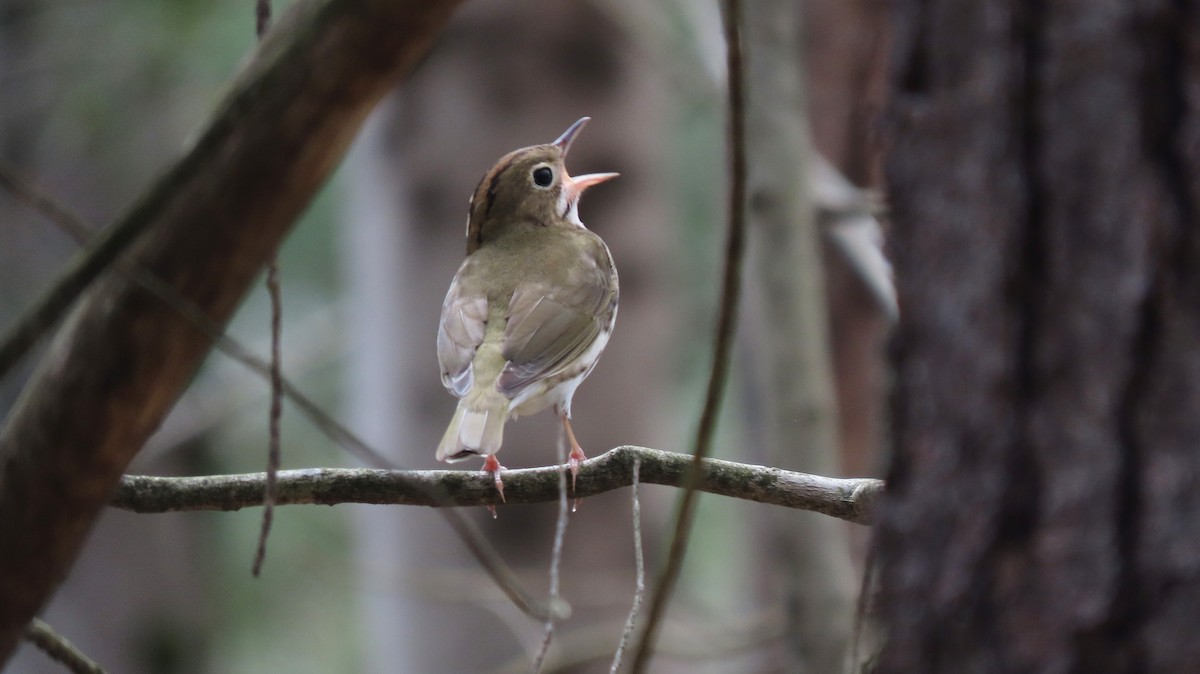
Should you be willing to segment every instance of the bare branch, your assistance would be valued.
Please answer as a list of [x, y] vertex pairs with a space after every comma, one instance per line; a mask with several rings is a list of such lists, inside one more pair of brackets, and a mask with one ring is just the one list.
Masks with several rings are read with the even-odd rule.
[[632, 473], [631, 496], [632, 524], [635, 554], [636, 574], [634, 599], [610, 667], [610, 674], [617, 674], [622, 663], [623, 654], [634, 631], [645, 593], [645, 577], [640, 510], [640, 504], [638, 496], [638, 489], [640, 478], [641, 459], [635, 456]]
[[270, 0], [256, 0], [255, 13], [256, 36], [261, 40], [271, 25], [272, 9]]
[[[680, 672], [699, 668], [714, 671], [730, 671], [728, 660], [759, 650], [785, 636], [784, 616], [777, 610], [765, 610], [754, 614], [733, 616], [727, 612], [694, 614], [685, 619], [669, 619], [664, 626], [662, 638], [655, 650], [656, 658], [692, 667], [675, 667]], [[602, 621], [586, 626], [564, 631], [560, 636], [561, 649], [546, 664], [546, 673], [564, 673], [579, 671], [587, 665], [607, 658], [611, 649], [611, 637], [616, 625], [611, 621]], [[494, 670], [495, 674], [514, 674], [527, 671], [527, 663], [522, 655], [506, 661]]]
[[[548, 603], [552, 605], [560, 601], [561, 560], [567, 524], [569, 519], [566, 474], [566, 469], [558, 469], [558, 510], [549, 571], [549, 594]], [[545, 620], [543, 638], [539, 650], [534, 659], [532, 671], [536, 674], [541, 672], [551, 645], [555, 628], [555, 616], [550, 616]], [[564, 466], [567, 460], [566, 451], [566, 438], [564, 430], [560, 430], [557, 446], [559, 466]]]
[[[271, 349], [270, 372], [270, 402], [268, 418], [268, 428], [269, 442], [267, 468], [267, 477], [263, 500], [263, 517], [258, 541], [252, 565], [252, 576], [259, 577], [265, 558], [267, 541], [272, 527], [274, 507], [277, 496], [277, 476], [281, 463], [281, 427], [283, 384], [281, 356], [282, 322], [282, 302], [278, 258], [273, 258], [267, 263], [266, 284], [270, 301], [270, 341]], [[269, 22], [270, 2], [259, 2], [267, 7], [267, 19]], [[260, 32], [265, 29], [260, 22]]]
[[25, 638], [52, 659], [61, 664], [74, 674], [104, 674], [105, 670], [42, 620], [36, 618], [31, 621], [25, 634]]
[[[270, 301], [270, 341], [271, 349], [270, 372], [270, 404], [268, 418], [269, 445], [263, 515], [259, 538], [252, 564], [252, 576], [259, 577], [265, 558], [267, 541], [272, 527], [274, 508], [277, 490], [277, 474], [281, 464], [282, 375], [281, 366], [282, 304], [278, 257], [277, 253], [268, 261], [265, 282]], [[256, 0], [256, 34], [261, 42], [270, 25], [272, 12], [270, 0]]]
[[0, 433], [0, 597], [0, 664], [7, 661], [29, 622], [67, 572], [96, 516], [109, 500], [126, 466], [164, 417], [211, 347], [212, 339], [148, 295], [124, 274], [112, 273], [89, 285], [122, 254], [161, 280], [219, 324], [224, 324], [289, 228], [334, 167], [368, 111], [421, 59], [458, 1], [303, 0], [292, 5], [260, 47], [191, 149], [75, 262], [32, 313], [39, 320], [14, 329], [20, 336], [5, 357], [16, 358], [87, 288], [47, 352]]
[[[78, 243], [83, 245], [93, 236], [95, 229], [76, 214], [62, 205], [55, 199], [32, 182], [22, 177], [10, 166], [0, 163], [0, 186], [30, 208], [42, 214]], [[0, 368], [0, 377], [4, 369]]]
[[696, 492], [701, 463], [708, 457], [718, 419], [729, 366], [740, 296], [742, 262], [745, 245], [746, 165], [744, 85], [740, 21], [741, 0], [722, 0], [722, 10], [727, 56], [730, 147], [730, 184], [729, 221], [725, 250], [721, 301], [717, 320], [713, 362], [698, 428], [689, 480], [679, 500], [668, 556], [652, 591], [646, 620], [636, 640], [631, 671], [638, 674], [647, 668], [659, 627], [673, 592], [686, 554], [694, 517]]
[[[546, 503], [558, 500], [558, 466], [537, 468], [505, 470], [506, 503], [500, 504], [491, 478], [480, 471], [428, 470], [422, 471], [322, 468], [280, 471], [278, 505], [355, 503], [454, 507]], [[698, 491], [763, 503], [817, 512], [859, 524], [869, 524], [875, 499], [883, 489], [883, 481], [869, 478], [834, 478], [709, 458], [702, 463]], [[124, 476], [111, 506], [141, 513], [208, 510], [229, 511], [261, 506], [265, 473], [193, 477]], [[641, 459], [640, 482], [683, 488], [692, 459], [690, 455], [634, 446], [621, 446], [582, 463], [576, 495], [583, 498], [632, 485], [634, 459]], [[442, 494], [441, 501], [430, 494]]]

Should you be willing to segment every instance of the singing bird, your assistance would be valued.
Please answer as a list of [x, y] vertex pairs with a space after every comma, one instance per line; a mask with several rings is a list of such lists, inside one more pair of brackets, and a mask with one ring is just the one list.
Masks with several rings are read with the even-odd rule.
[[562, 424], [571, 449], [568, 462], [573, 484], [585, 455], [571, 427], [571, 403], [574, 392], [595, 366], [613, 330], [618, 304], [618, 275], [606, 244], [579, 221], [578, 202], [585, 189], [618, 176], [612, 172], [571, 177], [563, 164], [577, 135], [590, 118], [576, 120], [555, 142], [519, 149], [501, 158], [484, 176], [471, 196], [467, 229], [467, 257], [458, 269], [443, 303], [437, 341], [442, 383], [460, 402], [436, 452], [437, 459], [450, 462], [481, 454], [503, 501], [502, 465], [497, 461], [506, 420], [552, 407]]

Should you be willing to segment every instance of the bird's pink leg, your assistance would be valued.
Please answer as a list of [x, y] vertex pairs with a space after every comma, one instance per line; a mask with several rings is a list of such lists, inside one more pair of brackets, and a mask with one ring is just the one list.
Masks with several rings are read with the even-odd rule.
[[569, 441], [571, 448], [568, 461], [568, 467], [572, 475], [572, 492], [575, 492], [576, 480], [581, 462], [587, 459], [574, 434], [569, 418], [566, 414], [562, 414], [561, 419]]
[[[503, 483], [501, 476], [501, 472], [506, 469], [498, 461], [494, 455], [486, 455], [482, 470], [493, 475], [495, 485], [500, 497], [501, 501], [505, 502]], [[498, 516], [494, 505], [486, 506], [494, 518]]]

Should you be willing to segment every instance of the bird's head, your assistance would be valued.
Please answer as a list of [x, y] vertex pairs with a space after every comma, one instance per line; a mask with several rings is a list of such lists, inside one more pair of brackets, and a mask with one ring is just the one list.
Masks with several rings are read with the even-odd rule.
[[615, 177], [618, 173], [598, 173], [572, 177], [566, 171], [565, 160], [575, 138], [590, 118], [584, 117], [573, 123], [555, 142], [520, 149], [505, 155], [484, 175], [471, 198], [467, 232], [469, 254], [505, 228], [512, 226], [556, 226], [583, 227], [577, 212], [579, 198], [587, 188]]

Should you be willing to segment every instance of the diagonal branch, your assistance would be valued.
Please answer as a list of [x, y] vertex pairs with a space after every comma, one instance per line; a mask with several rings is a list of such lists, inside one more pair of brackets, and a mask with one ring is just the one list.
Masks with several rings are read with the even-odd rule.
[[631, 671], [636, 674], [646, 671], [662, 620], [674, 591], [688, 547], [694, 519], [700, 465], [709, 455], [719, 417], [737, 323], [745, 242], [746, 171], [745, 114], [740, 20], [741, 0], [724, 0], [721, 4], [727, 59], [730, 147], [730, 183], [729, 224], [726, 240], [721, 294], [711, 368], [705, 400], [697, 430], [690, 481], [677, 501], [674, 525], [667, 556], [650, 596], [646, 619], [635, 642]]
[[[283, 394], [326, 436], [365, 463], [387, 468], [397, 468], [392, 462], [362, 440], [294, 386], [281, 372], [277, 383], [271, 364], [253, 354], [244, 346], [223, 332], [221, 327], [189, 300], [185, 299], [164, 282], [141, 267], [121, 262], [117, 268], [213, 340], [216, 349], [263, 377], [281, 385]], [[478, 530], [459, 511], [443, 508], [442, 513], [446, 521], [480, 565], [520, 610], [537, 619], [544, 620], [566, 613], [566, 602], [543, 603], [534, 599]], [[81, 243], [88, 241], [94, 228], [35, 186], [0, 163], [0, 185], [47, 217]], [[437, 492], [428, 494], [434, 500], [441, 498]]]
[[52, 659], [61, 664], [73, 674], [105, 674], [105, 670], [45, 622], [35, 618], [28, 627], [25, 638]]
[[636, 457], [633, 464], [631, 490], [631, 508], [634, 545], [636, 574], [634, 599], [610, 666], [610, 674], [618, 674], [622, 664], [623, 656], [637, 624], [645, 594], [645, 569], [641, 525], [640, 504], [638, 495], [641, 462], [640, 457]]
[[[428, 470], [422, 471], [318, 468], [280, 471], [278, 505], [356, 503], [437, 506], [476, 506], [499, 505], [492, 479], [481, 471]], [[869, 524], [875, 499], [883, 489], [883, 481], [870, 478], [833, 478], [708, 458], [702, 464], [697, 490], [762, 503], [818, 512], [855, 523]], [[141, 513], [207, 510], [229, 511], [261, 506], [265, 473], [192, 477], [125, 476], [111, 506]], [[640, 461], [639, 482], [684, 488], [693, 459], [691, 455], [633, 446], [620, 446], [582, 464], [575, 494], [587, 497], [633, 485], [634, 461]], [[558, 498], [559, 467], [505, 470], [506, 505], [555, 502]]]
[[[252, 564], [252, 576], [259, 577], [264, 562], [268, 538], [272, 527], [275, 501], [277, 492], [276, 483], [277, 473], [281, 465], [282, 371], [281, 343], [282, 339], [282, 303], [278, 251], [267, 261], [265, 284], [270, 302], [270, 339], [271, 349], [270, 372], [270, 402], [268, 418], [268, 433], [269, 437], [266, 486], [264, 492], [264, 508], [259, 538]], [[256, 0], [256, 35], [261, 42], [270, 25], [272, 13], [271, 0]]]
[[53, 294], [60, 308], [80, 296], [0, 432], [0, 667], [9, 658], [29, 622], [67, 572], [96, 516], [109, 500], [126, 466], [159, 424], [212, 346], [211, 338], [152, 297], [124, 274], [106, 273], [112, 261], [125, 254], [220, 324], [226, 322], [253, 280], [342, 155], [350, 139], [374, 104], [416, 65], [446, 21], [458, 0], [303, 0], [294, 4], [264, 41], [192, 147], [71, 270], [70, 294]]

